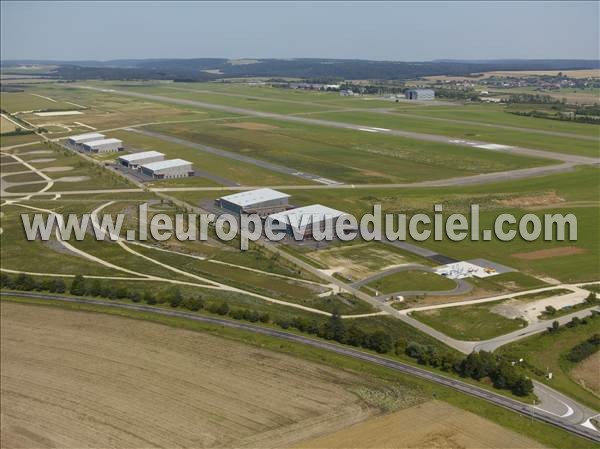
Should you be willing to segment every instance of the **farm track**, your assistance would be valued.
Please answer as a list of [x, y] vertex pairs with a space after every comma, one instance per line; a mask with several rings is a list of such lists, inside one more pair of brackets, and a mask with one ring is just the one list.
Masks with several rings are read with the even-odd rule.
[[164, 310], [142, 305], [125, 304], [95, 300], [87, 300], [47, 294], [18, 292], [0, 292], [0, 296], [13, 296], [81, 304], [88, 304], [125, 309], [173, 317], [189, 319], [196, 321], [264, 335], [306, 345], [388, 368], [401, 373], [415, 376], [484, 400], [504, 408], [548, 424], [555, 426], [591, 441], [600, 442], [600, 433], [580, 425], [568, 416], [558, 416], [540, 409], [533, 413], [531, 406], [488, 390], [433, 372], [401, 362], [332, 343], [290, 333], [239, 322], [178, 311]]

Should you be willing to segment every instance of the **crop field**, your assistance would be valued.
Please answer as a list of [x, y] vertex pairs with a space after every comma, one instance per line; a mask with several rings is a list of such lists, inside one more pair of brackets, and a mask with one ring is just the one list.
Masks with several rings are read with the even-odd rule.
[[413, 317], [453, 338], [472, 341], [485, 340], [517, 330], [524, 327], [527, 323], [521, 319], [509, 319], [491, 311], [491, 304], [483, 304], [479, 305], [475, 305], [452, 307], [415, 312], [411, 313]]
[[18, 127], [14, 123], [3, 116], [0, 116], [0, 134], [2, 134], [11, 132], [15, 131]]
[[[280, 447], [361, 421], [377, 411], [362, 401], [353, 391], [362, 388], [376, 389], [383, 387], [363, 377], [266, 350], [246, 346], [209, 335], [116, 317], [2, 303], [2, 447], [107, 447], [169, 446], [198, 447], [243, 446]], [[85, 426], [74, 426], [83, 416], [87, 417]]]
[[545, 447], [532, 440], [502, 428], [496, 424], [472, 413], [463, 411], [453, 406], [435, 401], [431, 401], [426, 403], [383, 416], [371, 418], [348, 428], [320, 437], [302, 442], [294, 447], [305, 449], [347, 449], [354, 448], [377, 449], [395, 447], [401, 442], [402, 447], [433, 447], [441, 449], [462, 448], [466, 449], [501, 448], [516, 448], [528, 449]]
[[600, 396], [600, 376], [597, 375], [600, 371], [600, 352], [597, 352], [590, 356], [575, 366], [572, 370], [570, 374], [571, 377], [585, 388], [592, 391], [596, 396]]

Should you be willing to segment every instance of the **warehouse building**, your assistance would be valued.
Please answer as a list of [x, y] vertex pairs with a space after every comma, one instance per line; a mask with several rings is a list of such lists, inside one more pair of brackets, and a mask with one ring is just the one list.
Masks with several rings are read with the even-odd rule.
[[145, 151], [147, 152], [142, 152], [125, 155], [118, 157], [117, 161], [120, 165], [134, 169], [135, 169], [142, 165], [165, 160], [164, 159], [164, 154], [156, 151]]
[[142, 173], [155, 179], [165, 179], [182, 178], [192, 176], [194, 172], [193, 171], [192, 163], [181, 159], [173, 159], [171, 160], [164, 160], [145, 164], [140, 167]]
[[88, 134], [83, 134], [69, 137], [67, 142], [71, 145], [76, 146], [81, 144], [87, 142], [104, 139], [105, 135], [98, 133], [86, 133]]
[[410, 89], [405, 92], [405, 98], [409, 100], [433, 100], [435, 97], [435, 91], [431, 89]]
[[89, 141], [82, 144], [84, 150], [89, 152], [100, 153], [117, 152], [123, 149], [123, 144], [121, 140], [113, 138], [104, 139]]
[[264, 217], [274, 213], [285, 211], [289, 208], [289, 199], [290, 195], [268, 188], [262, 188], [254, 190], [242, 192], [222, 197], [216, 200], [216, 204], [220, 207], [238, 214], [257, 214]]
[[286, 233], [292, 236], [296, 236], [303, 235], [303, 239], [312, 238], [314, 228], [324, 229], [326, 225], [331, 226], [334, 232], [336, 223], [340, 218], [348, 216], [347, 213], [318, 204], [301, 207], [270, 215], [269, 220], [273, 220], [273, 224], [281, 223], [286, 225]]

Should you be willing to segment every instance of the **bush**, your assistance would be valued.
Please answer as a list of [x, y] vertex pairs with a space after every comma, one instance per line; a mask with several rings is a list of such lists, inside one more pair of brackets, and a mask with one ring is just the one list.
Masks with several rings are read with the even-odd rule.
[[573, 363], [577, 363], [585, 359], [590, 356], [596, 352], [600, 349], [600, 334], [594, 334], [593, 336], [583, 342], [576, 345], [567, 353], [566, 358]]

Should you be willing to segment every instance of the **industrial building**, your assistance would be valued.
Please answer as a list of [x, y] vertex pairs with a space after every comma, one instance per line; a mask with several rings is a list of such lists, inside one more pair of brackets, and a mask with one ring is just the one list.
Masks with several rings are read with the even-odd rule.
[[254, 190], [242, 192], [222, 197], [216, 200], [217, 205], [227, 210], [240, 214], [257, 214], [264, 217], [274, 213], [285, 211], [289, 208], [289, 199], [290, 195], [268, 188], [262, 188]]
[[173, 159], [171, 160], [162, 160], [145, 164], [140, 167], [142, 174], [149, 176], [155, 179], [168, 179], [188, 177], [194, 174], [191, 162], [180, 159]]
[[435, 91], [431, 89], [410, 89], [405, 92], [405, 98], [409, 100], [433, 100], [435, 97]]
[[117, 152], [123, 149], [123, 143], [121, 140], [113, 138], [104, 139], [89, 141], [82, 144], [83, 149], [90, 152], [99, 153]]
[[88, 133], [69, 137], [68, 140], [68, 144], [75, 146], [87, 142], [104, 139], [105, 135], [98, 133]]
[[337, 220], [348, 215], [347, 213], [318, 204], [301, 207], [270, 215], [269, 219], [273, 221], [273, 224], [281, 223], [286, 225], [286, 232], [290, 235], [303, 235], [303, 238], [312, 238], [314, 228], [318, 226], [321, 230], [326, 226], [332, 226], [334, 231]]
[[134, 169], [135, 169], [142, 165], [165, 160], [164, 159], [164, 154], [156, 151], [145, 151], [147, 152], [142, 152], [125, 155], [118, 157], [117, 161], [120, 165]]

